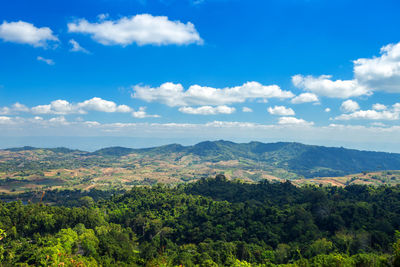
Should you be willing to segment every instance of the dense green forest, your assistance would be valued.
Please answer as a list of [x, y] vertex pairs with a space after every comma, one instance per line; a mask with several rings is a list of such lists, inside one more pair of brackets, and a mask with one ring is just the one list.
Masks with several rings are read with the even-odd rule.
[[96, 190], [92, 194], [66, 190], [47, 192], [49, 204], [40, 201], [40, 197], [26, 203], [21, 201], [0, 202], [0, 261], [2, 266], [175, 266], [273, 266], [277, 265], [296, 266], [400, 266], [400, 216], [400, 187], [353, 185], [344, 188], [311, 186], [295, 187], [289, 181], [285, 183], [272, 183], [265, 181], [255, 184], [249, 184], [238, 181], [228, 181], [222, 174], [213, 179], [206, 178], [193, 183], [171, 187], [164, 185], [157, 185], [150, 187], [135, 187], [127, 192], [100, 193]]

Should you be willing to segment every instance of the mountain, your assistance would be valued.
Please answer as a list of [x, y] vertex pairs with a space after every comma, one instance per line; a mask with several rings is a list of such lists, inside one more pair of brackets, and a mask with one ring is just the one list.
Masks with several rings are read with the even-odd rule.
[[130, 154], [134, 152], [134, 149], [122, 147], [118, 147], [118, 146], [116, 147], [110, 147], [101, 149], [96, 151], [92, 153], [92, 155], [101, 156], [117, 156], [115, 157], [124, 156]]
[[180, 157], [185, 156], [196, 156], [203, 162], [216, 162], [234, 160], [243, 160], [254, 161], [265, 166], [273, 168], [278, 168], [307, 177], [328, 176], [339, 176], [366, 171], [389, 170], [395, 170], [400, 169], [400, 154], [392, 153], [364, 151], [343, 148], [318, 146], [291, 142], [263, 143], [259, 142], [241, 143], [220, 140], [218, 141], [205, 141], [192, 146], [183, 146], [176, 144], [144, 149], [131, 149], [118, 147], [102, 149], [92, 153], [98, 155], [119, 156], [131, 153], [157, 155], [161, 157], [173, 154], [180, 154]]
[[[111, 147], [98, 150], [92, 153], [64, 148], [43, 149], [28, 147], [8, 149], [4, 155], [0, 154], [0, 169], [6, 169], [11, 167], [17, 171], [19, 165], [27, 169], [33, 166], [38, 166], [42, 169], [68, 168], [89, 167], [109, 167], [138, 168], [147, 166], [146, 174], [156, 169], [163, 171], [170, 169], [181, 170], [187, 168], [185, 175], [191, 174], [194, 180], [199, 175], [209, 175], [212, 170], [233, 172], [246, 170], [250, 173], [255, 173], [260, 170], [267, 174], [286, 179], [301, 177], [308, 178], [330, 176], [342, 176], [355, 173], [386, 170], [400, 170], [400, 154], [392, 153], [364, 151], [335, 147], [329, 147], [310, 145], [292, 142], [263, 143], [259, 142], [241, 143], [221, 140], [217, 141], [206, 141], [190, 146], [175, 144], [149, 148], [137, 149], [122, 147]], [[209, 170], [201, 173], [196, 172], [206, 165]], [[174, 177], [183, 176], [182, 172], [174, 174]], [[160, 169], [160, 164], [166, 163], [164, 167]], [[39, 164], [31, 164], [36, 160]]]
[[23, 146], [25, 147], [20, 147], [4, 149], [4, 151], [16, 152], [27, 151], [32, 151], [43, 150], [50, 151], [56, 153], [62, 153], [64, 154], [76, 152], [82, 152], [82, 151], [74, 149], [70, 149], [65, 147], [47, 148], [40, 148], [29, 146]]

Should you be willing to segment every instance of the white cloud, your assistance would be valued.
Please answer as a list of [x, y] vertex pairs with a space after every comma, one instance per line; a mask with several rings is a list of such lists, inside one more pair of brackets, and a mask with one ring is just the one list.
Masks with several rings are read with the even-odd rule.
[[183, 107], [179, 108], [179, 111], [183, 113], [189, 114], [202, 115], [208, 115], [227, 114], [233, 114], [231, 113], [235, 112], [235, 108], [222, 105], [224, 106], [211, 107], [213, 106], [203, 106], [195, 108], [191, 107]]
[[17, 102], [10, 107], [12, 108], [8, 107], [0, 107], [0, 115], [8, 115], [20, 112], [27, 112], [30, 110], [25, 105], [21, 104], [18, 102]]
[[65, 100], [56, 100], [49, 103], [51, 104], [45, 105], [39, 105], [32, 108], [32, 113], [37, 114], [63, 114], [80, 113], [84, 113], [83, 111], [79, 111], [76, 107], [67, 101]]
[[394, 93], [400, 93], [400, 43], [395, 44], [390, 44], [385, 46], [381, 48], [380, 52], [381, 56], [380, 57], [366, 58], [361, 58], [354, 61], [354, 74], [356, 79], [362, 84], [368, 87], [378, 91], [384, 91]]
[[388, 109], [388, 107], [384, 105], [378, 103], [373, 105], [373, 110], [358, 110], [358, 104], [354, 106], [353, 110], [348, 109], [347, 111], [353, 113], [347, 114], [343, 114], [333, 119], [337, 120], [352, 120], [356, 119], [361, 120], [398, 120], [400, 116], [400, 103], [395, 103], [397, 104], [392, 105], [392, 108]]
[[378, 103], [375, 104], [371, 107], [375, 110], [379, 110], [378, 111], [382, 110], [386, 110], [387, 108], [385, 105]]
[[21, 112], [28, 112], [29, 110], [29, 108], [22, 104], [18, 102], [14, 103], [16, 104], [13, 104], [12, 108], [14, 111]]
[[69, 103], [69, 102], [65, 100], [56, 100], [47, 105], [39, 105], [31, 108], [32, 113], [37, 114], [58, 114], [62, 115], [71, 114], [84, 114], [88, 111], [94, 111], [105, 112], [109, 113], [116, 112], [127, 113], [132, 111], [131, 107], [124, 105], [117, 105], [114, 101], [109, 101], [96, 97], [76, 104]]
[[40, 61], [44, 62], [49, 65], [53, 65], [56, 63], [51, 59], [47, 59], [40, 56], [39, 57], [38, 55], [37, 60]]
[[12, 122], [11, 118], [6, 116], [0, 116], [0, 124], [8, 124]]
[[400, 114], [400, 103], [396, 103], [392, 106], [394, 108], [392, 109], [396, 112], [399, 112]]
[[291, 100], [291, 103], [296, 104], [306, 103], [313, 102], [318, 102], [319, 100], [317, 95], [313, 93], [302, 93]]
[[73, 39], [70, 39], [69, 42], [70, 45], [72, 46], [70, 50], [72, 52], [78, 52], [89, 53], [89, 51], [82, 47], [78, 42]]
[[159, 87], [153, 88], [146, 86], [137, 85], [133, 87], [134, 91], [132, 95], [133, 98], [141, 99], [148, 102], [159, 102], [171, 106], [213, 105], [223, 105], [235, 103], [242, 103], [249, 99], [283, 98], [292, 98], [294, 95], [289, 91], [283, 91], [279, 86], [275, 85], [265, 86], [257, 82], [247, 82], [241, 86], [219, 89], [211, 87], [205, 87], [197, 85], [190, 86], [188, 90], [185, 91], [182, 85], [168, 82], [163, 84]]
[[59, 116], [61, 117], [56, 117], [49, 119], [49, 122], [53, 124], [58, 124], [67, 125], [70, 123], [68, 122], [67, 121], [64, 116]]
[[7, 42], [10, 42], [23, 44], [27, 44], [31, 45], [35, 47], [42, 47], [46, 48], [50, 42], [59, 42], [58, 37], [54, 36], [52, 30], [47, 27], [36, 28], [33, 24], [21, 21], [15, 22], [10, 22], [4, 21], [0, 26], [0, 38]]
[[118, 112], [127, 113], [132, 111], [133, 110], [129, 107], [125, 105], [120, 105], [118, 106], [115, 102], [104, 100], [100, 98], [96, 97], [93, 98], [77, 104], [77, 107], [86, 110], [90, 110], [104, 112]]
[[311, 122], [308, 122], [302, 119], [298, 119], [294, 117], [280, 117], [278, 123], [278, 124], [283, 125], [292, 125], [307, 126], [311, 126], [315, 123]]
[[98, 122], [96, 121], [86, 121], [83, 123], [89, 127], [94, 127], [102, 125]]
[[330, 75], [322, 75], [318, 77], [310, 76], [296, 75], [292, 77], [292, 83], [297, 87], [302, 89], [316, 94], [322, 96], [333, 98], [347, 98], [365, 95], [370, 95], [373, 93], [365, 86], [359, 84], [357, 80], [337, 80], [335, 81], [331, 80], [332, 76]]
[[134, 111], [132, 112], [132, 116], [136, 118], [158, 118], [161, 116], [157, 115], [151, 115], [146, 113], [146, 107], [140, 107], [138, 111]]
[[353, 69], [354, 77], [352, 80], [339, 80], [333, 81], [331, 75], [323, 75], [318, 77], [310, 76], [296, 75], [291, 78], [294, 85], [306, 91], [312, 92], [318, 95], [335, 98], [347, 98], [365, 95], [371, 95], [373, 91], [383, 91], [391, 93], [400, 93], [400, 41], [399, 43], [386, 45], [381, 48], [379, 57], [365, 58], [361, 58], [353, 61], [354, 65]]
[[295, 115], [295, 114], [294, 110], [290, 108], [286, 108], [285, 106], [274, 106], [273, 108], [271, 107], [268, 108], [268, 112], [273, 115], [286, 116]]
[[242, 110], [242, 112], [249, 113], [249, 112], [253, 112], [253, 110], [251, 108], [247, 107], [243, 107]]
[[167, 45], [172, 44], [181, 45], [195, 43], [202, 44], [202, 39], [192, 23], [188, 22], [186, 24], [179, 21], [171, 21], [165, 16], [153, 16], [149, 14], [139, 14], [139, 15], [128, 17], [123, 17], [118, 20], [105, 20], [107, 17], [102, 17], [101, 21], [94, 23], [90, 23], [85, 19], [81, 19], [75, 22], [68, 24], [68, 32], [88, 34], [96, 41], [104, 45], [119, 45], [126, 46], [135, 43], [139, 45]]
[[352, 100], [348, 100], [344, 101], [341, 105], [341, 110], [344, 112], [353, 112], [359, 109], [360, 109], [359, 104], [356, 102]]
[[325, 108], [325, 110], [324, 111], [328, 113], [332, 110], [329, 108]]
[[114, 112], [127, 113], [132, 111], [132, 108], [128, 107], [130, 106], [124, 105], [118, 105], [115, 110], [116, 111], [107, 111], [110, 112]]
[[400, 117], [398, 112], [390, 111], [386, 111], [366, 110], [360, 110], [349, 114], [343, 114], [335, 118], [335, 120], [351, 120], [355, 119], [370, 120], [396, 120]]

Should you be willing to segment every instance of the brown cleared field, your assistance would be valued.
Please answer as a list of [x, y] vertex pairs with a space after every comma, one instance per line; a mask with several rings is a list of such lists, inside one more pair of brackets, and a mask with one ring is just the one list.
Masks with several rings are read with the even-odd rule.
[[228, 179], [240, 179], [249, 182], [259, 181], [265, 179], [273, 181], [281, 181], [285, 180], [272, 175], [270, 172], [260, 169], [252, 169], [237, 160], [233, 161], [209, 162], [204, 162], [200, 163], [195, 157], [185, 157], [178, 160], [163, 160], [156, 158], [145, 157], [145, 158], [134, 155], [129, 155], [122, 158], [120, 162], [109, 164], [115, 166], [109, 167], [90, 167], [86, 168], [80, 167], [75, 169], [69, 168], [57, 168], [43, 171], [27, 170], [23, 170], [19, 167], [12, 171], [0, 172], [0, 190], [7, 193], [33, 190], [54, 189], [58, 188], [81, 189], [87, 190], [91, 188], [105, 189], [112, 188], [128, 188], [137, 185], [149, 185], [157, 183], [174, 184], [193, 181], [205, 177], [212, 177], [219, 173], [224, 173]]
[[[92, 188], [103, 189], [115, 188], [120, 189], [126, 189], [138, 185], [151, 185], [156, 183], [175, 184], [194, 181], [202, 177], [212, 177], [219, 173], [224, 173], [228, 179], [234, 180], [239, 179], [248, 182], [253, 182], [266, 179], [270, 181], [283, 182], [285, 179], [274, 176], [263, 170], [244, 170], [237, 166], [233, 165], [231, 161], [228, 165], [230, 168], [220, 168], [227, 163], [217, 163], [198, 164], [190, 166], [163, 162], [158, 162], [156, 165], [152, 164], [142, 164], [136, 168], [132, 169], [117, 167], [98, 168], [58, 169], [43, 172], [43, 175], [36, 175], [21, 176], [21, 172], [6, 172], [0, 173], [0, 192], [8, 193], [38, 190], [65, 188], [73, 189], [88, 190]], [[292, 183], [299, 186], [307, 184], [311, 184], [327, 186], [338, 186], [340, 187], [353, 184], [385, 185], [395, 185], [400, 184], [400, 171], [382, 171], [380, 172], [374, 172], [354, 174], [341, 177], [321, 177], [309, 179], [291, 179]]]
[[353, 174], [340, 177], [321, 177], [310, 179], [296, 179], [292, 181], [298, 185], [307, 184], [311, 183], [312, 184], [321, 184], [326, 186], [330, 185], [331, 186], [345, 186], [355, 184], [362, 184], [378, 186], [381, 185], [389, 185], [394, 186], [400, 184], [400, 170], [393, 170], [389, 171], [365, 172], [363, 173]]

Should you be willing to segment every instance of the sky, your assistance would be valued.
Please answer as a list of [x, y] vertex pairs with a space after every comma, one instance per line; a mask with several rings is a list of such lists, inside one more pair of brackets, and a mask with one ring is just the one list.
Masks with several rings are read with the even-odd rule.
[[14, 0], [0, 2], [0, 148], [29, 145], [44, 147], [62, 146], [90, 150], [108, 146], [145, 147], [174, 143], [187, 145], [206, 140], [229, 140], [239, 142], [259, 141], [266, 142], [290, 141], [321, 145], [400, 153], [400, 16], [400, 5], [399, 1], [339, 0], [335, 1], [315, 0], [71, 0]]

